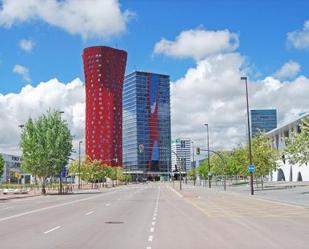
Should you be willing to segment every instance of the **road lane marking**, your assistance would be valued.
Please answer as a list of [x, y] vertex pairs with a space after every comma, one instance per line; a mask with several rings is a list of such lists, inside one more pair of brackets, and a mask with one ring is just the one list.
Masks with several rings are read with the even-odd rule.
[[44, 234], [47, 234], [56, 230], [62, 227], [60, 226], [56, 226], [58, 227], [55, 227], [49, 230], [44, 232]]
[[156, 223], [154, 220], [152, 223], [152, 225], [153, 227]]
[[149, 246], [147, 246], [146, 249], [151, 249], [151, 247]]
[[150, 230], [150, 232], [154, 232], [154, 227], [151, 227]]
[[4, 210], [13, 209], [15, 208], [13, 207], [7, 207], [3, 208]]
[[167, 187], [172, 191], [178, 196], [181, 198], [184, 196], [177, 191], [169, 186]]
[[111, 204], [110, 203], [106, 203], [105, 206], [110, 206]]
[[153, 217], [153, 220], [156, 220], [156, 217]]
[[[101, 195], [92, 196], [81, 199], [79, 199], [72, 201], [64, 203], [54, 205], [42, 208], [36, 209], [30, 211], [24, 212], [14, 215], [2, 218], [0, 218], [0, 222], [13, 219], [16, 218], [40, 212], [55, 208], [71, 205], [77, 203], [86, 201], [97, 198], [107, 196], [105, 195], [99, 194]], [[110, 194], [114, 193], [119, 192], [119, 190], [115, 190], [117, 191], [114, 191], [106, 193], [106, 194]]]
[[93, 211], [91, 211], [85, 214], [87, 216], [92, 214], [93, 213], [95, 212]]
[[153, 236], [151, 234], [148, 238], [149, 243], [150, 242], [153, 241]]

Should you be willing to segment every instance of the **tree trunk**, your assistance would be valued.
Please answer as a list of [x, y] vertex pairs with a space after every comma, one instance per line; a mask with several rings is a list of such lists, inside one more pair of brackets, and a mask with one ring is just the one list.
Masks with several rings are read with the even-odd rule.
[[262, 190], [264, 190], [263, 186], [264, 188], [263, 179], [264, 178], [262, 174], [261, 178]]
[[42, 188], [41, 191], [42, 195], [46, 195], [45, 181], [47, 179], [43, 178], [42, 184]]
[[62, 182], [62, 178], [60, 174], [59, 181], [59, 193], [60, 195], [63, 194], [63, 189]]

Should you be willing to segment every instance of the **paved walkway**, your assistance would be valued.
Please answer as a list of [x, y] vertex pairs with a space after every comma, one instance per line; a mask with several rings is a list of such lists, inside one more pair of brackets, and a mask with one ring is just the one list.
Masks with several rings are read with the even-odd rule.
[[[261, 187], [257, 188], [254, 184], [254, 198], [267, 199], [265, 200], [276, 201], [288, 204], [296, 205], [309, 208], [309, 182], [266, 182], [263, 190]], [[231, 186], [227, 185], [226, 192], [229, 193], [233, 193], [242, 195], [246, 196], [250, 196], [250, 190], [249, 185], [245, 185]], [[224, 191], [222, 185], [212, 184], [211, 191]], [[192, 184], [184, 185], [188, 188], [195, 188], [208, 189], [208, 183], [203, 186], [198, 185], [194, 187]], [[179, 185], [179, 182], [176, 183]]]

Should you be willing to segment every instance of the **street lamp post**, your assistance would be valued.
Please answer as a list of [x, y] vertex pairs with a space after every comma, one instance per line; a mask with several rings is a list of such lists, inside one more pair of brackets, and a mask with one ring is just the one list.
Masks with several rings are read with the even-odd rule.
[[[17, 126], [21, 129], [23, 129], [25, 125], [23, 124], [21, 124]], [[23, 178], [24, 184], [25, 182], [25, 178]], [[19, 180], [18, 179], [18, 181], [19, 181]]]
[[210, 189], [211, 187], [211, 179], [210, 164], [210, 158], [209, 143], [209, 125], [207, 124], [203, 124], [206, 126], [207, 130], [207, 149], [208, 165], [208, 184]]
[[81, 147], [82, 141], [79, 141], [79, 157], [78, 172], [78, 176], [79, 174], [78, 181], [78, 189], [82, 188], [81, 187], [80, 171], [81, 163]]
[[181, 191], [182, 189], [182, 171], [181, 173], [183, 165], [183, 160], [181, 160], [180, 162], [180, 166], [181, 165], [179, 169], [180, 177], [180, 185], [179, 186]]
[[192, 147], [192, 160], [193, 176], [193, 183], [195, 187], [196, 184], [196, 169], [194, 157], [194, 152], [195, 150], [194, 145], [194, 141], [191, 141]]
[[[249, 109], [248, 90], [247, 78], [248, 77], [240, 77], [242, 78], [240, 79], [245, 81], [246, 95], [247, 114], [247, 120], [248, 130], [248, 134], [249, 152], [249, 160], [251, 166], [253, 164], [252, 159], [251, 138], [250, 126]], [[253, 173], [254, 172], [250, 171], [250, 183], [251, 195], [254, 195], [253, 180]]]
[[[59, 175], [59, 194], [63, 194], [62, 179], [62, 175], [61, 174], [63, 169], [62, 167]], [[58, 112], [60, 116], [60, 121], [62, 121], [61, 116], [63, 113], [64, 115], [64, 111], [58, 111]]]

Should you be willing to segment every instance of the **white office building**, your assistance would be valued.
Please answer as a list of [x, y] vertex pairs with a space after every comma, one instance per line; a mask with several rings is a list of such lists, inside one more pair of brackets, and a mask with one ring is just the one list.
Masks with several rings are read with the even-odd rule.
[[301, 133], [300, 126], [301, 120], [309, 116], [309, 112], [305, 114], [301, 115], [296, 119], [266, 133], [272, 140], [272, 146], [278, 150], [280, 154], [281, 159], [277, 161], [279, 168], [275, 171], [273, 173], [271, 177], [273, 181], [309, 181], [309, 166], [296, 164], [290, 164], [288, 160], [285, 160], [284, 150], [285, 146], [285, 142], [286, 138], [290, 137], [293, 132]]
[[[191, 168], [191, 140], [189, 139], [183, 139], [179, 138], [174, 141], [172, 141], [172, 146], [171, 144], [172, 150], [172, 171], [175, 171], [176, 167], [175, 165], [180, 166], [182, 166], [184, 172], [185, 171], [189, 171]], [[177, 153], [177, 157], [176, 155]]]
[[19, 156], [6, 154], [5, 153], [1, 153], [2, 156], [5, 162], [4, 166], [4, 170], [3, 174], [0, 178], [0, 182], [4, 182], [9, 183], [14, 175], [13, 173], [17, 172], [21, 172], [21, 159]]

